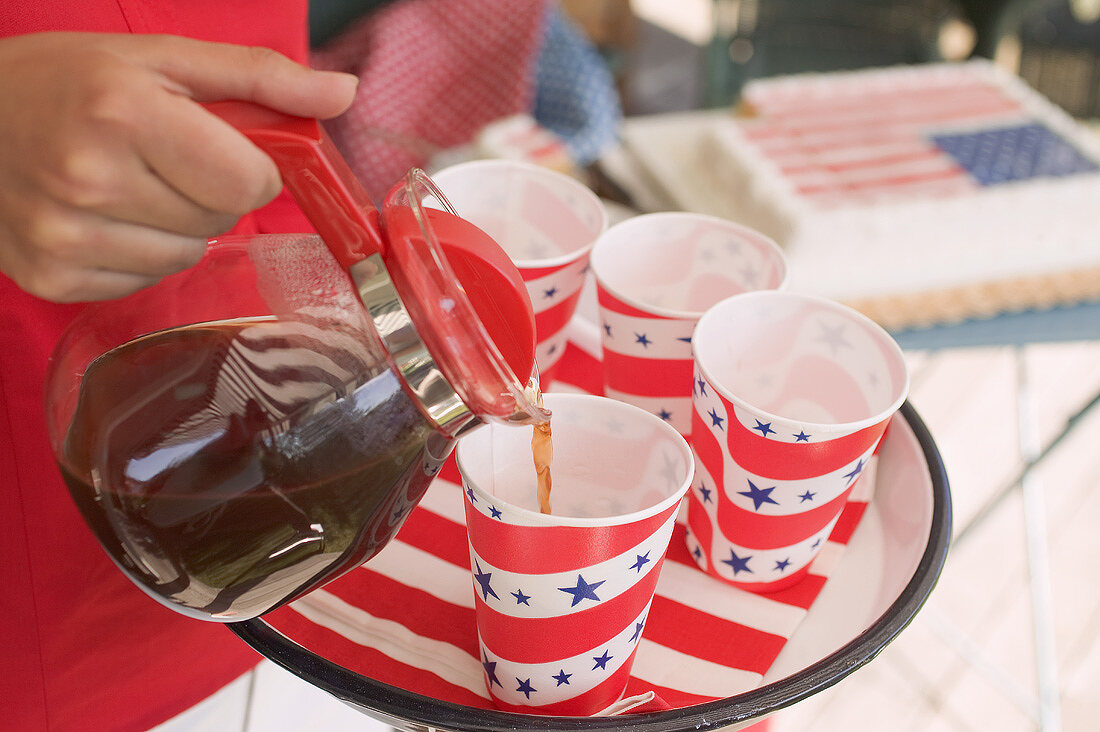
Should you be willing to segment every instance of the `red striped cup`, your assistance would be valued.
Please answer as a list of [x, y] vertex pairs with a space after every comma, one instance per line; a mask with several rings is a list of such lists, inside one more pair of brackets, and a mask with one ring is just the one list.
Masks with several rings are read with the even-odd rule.
[[753, 290], [783, 288], [787, 277], [786, 260], [776, 244], [760, 233], [726, 220], [694, 213], [659, 213], [639, 216], [613, 226], [597, 240], [590, 260], [596, 280], [600, 317], [605, 395], [639, 406], [669, 422], [687, 438], [691, 435], [692, 331], [706, 308], [729, 296]]
[[433, 180], [461, 216], [491, 235], [512, 259], [524, 280], [535, 311], [537, 344], [536, 359], [543, 389], [547, 388], [565, 348], [566, 336], [565, 327], [574, 314], [588, 270], [589, 254], [596, 239], [607, 227], [607, 212], [599, 198], [578, 180], [547, 168], [511, 160], [478, 160], [449, 167], [432, 175]]
[[693, 416], [692, 447], [696, 462], [696, 474], [688, 504], [688, 547], [703, 571], [742, 588], [763, 592], [783, 589], [804, 576], [823, 545], [891, 419], [908, 394], [908, 374], [901, 348], [882, 328], [854, 310], [826, 299], [786, 292], [765, 291], [739, 295], [723, 301], [705, 312], [694, 332]]
[[493, 426], [473, 432], [460, 441], [456, 455], [463, 482], [478, 635], [486, 685], [496, 705], [505, 710], [557, 715], [592, 715], [617, 702], [626, 685], [682, 498], [691, 484], [694, 463], [687, 442], [666, 423], [631, 405], [593, 395], [544, 394], [545, 405], [552, 410], [554, 456], [551, 516], [538, 511], [529, 429]]

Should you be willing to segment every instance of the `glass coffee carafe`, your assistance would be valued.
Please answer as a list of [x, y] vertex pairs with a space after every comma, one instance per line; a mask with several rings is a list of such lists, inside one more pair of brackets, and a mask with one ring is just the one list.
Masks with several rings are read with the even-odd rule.
[[[393, 189], [379, 212], [369, 205], [312, 120], [275, 119], [284, 126], [274, 143], [252, 134], [276, 159], [289, 186], [321, 234], [225, 237], [212, 241], [201, 264], [125, 299], [91, 305], [73, 321], [51, 358], [46, 406], [55, 457], [77, 507], [108, 554], [137, 585], [168, 607], [197, 618], [227, 622], [252, 618], [296, 598], [366, 561], [393, 537], [463, 433], [487, 421], [529, 425], [546, 417], [524, 392], [534, 368], [534, 319], [519, 273], [491, 239], [455, 215], [424, 173], [414, 171]], [[260, 115], [257, 130], [268, 130], [270, 119]]]

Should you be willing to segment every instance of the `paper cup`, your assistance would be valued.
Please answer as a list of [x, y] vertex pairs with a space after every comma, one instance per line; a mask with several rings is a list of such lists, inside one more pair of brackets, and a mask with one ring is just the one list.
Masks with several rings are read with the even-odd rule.
[[691, 435], [692, 331], [705, 309], [730, 296], [749, 291], [784, 287], [787, 276], [786, 260], [776, 244], [760, 233], [723, 219], [692, 213], [658, 213], [635, 217], [611, 227], [596, 243], [591, 260], [599, 301], [605, 395], [639, 406], [669, 422], [687, 438]]
[[589, 254], [596, 239], [607, 227], [607, 212], [599, 198], [576, 179], [540, 166], [508, 160], [479, 160], [451, 166], [431, 177], [459, 214], [494, 238], [515, 263], [526, 285], [536, 315], [536, 360], [544, 390], [552, 379], [556, 365], [564, 352], [566, 339], [565, 327], [575, 312], [588, 269]]
[[507, 710], [542, 714], [591, 715], [612, 705], [624, 691], [680, 504], [690, 484], [694, 466], [687, 442], [666, 423], [631, 405], [591, 395], [545, 394], [545, 404], [553, 411], [553, 515], [539, 514], [529, 429], [497, 426], [476, 431], [460, 440], [456, 456], [463, 480], [478, 633], [486, 686], [496, 705]]
[[893, 415], [907, 397], [908, 377], [902, 350], [883, 329], [856, 311], [829, 300], [787, 292], [758, 292], [735, 296], [712, 307], [700, 320], [692, 338], [695, 357], [692, 446], [696, 461], [696, 475], [688, 504], [688, 547], [702, 570], [740, 587], [763, 592], [782, 589], [802, 578], [827, 538]]

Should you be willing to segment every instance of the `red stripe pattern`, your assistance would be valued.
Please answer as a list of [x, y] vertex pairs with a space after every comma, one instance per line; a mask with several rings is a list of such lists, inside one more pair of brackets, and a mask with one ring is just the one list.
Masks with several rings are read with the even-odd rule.
[[690, 398], [692, 367], [691, 337], [697, 318], [671, 318], [646, 313], [621, 300], [600, 286], [598, 296], [602, 322], [603, 381], [604, 393], [615, 398], [632, 403], [664, 419], [686, 437], [690, 434]]
[[467, 482], [463, 488], [482, 662], [490, 694], [502, 707], [563, 714], [592, 714], [615, 701], [629, 675], [630, 663], [642, 632], [679, 507], [679, 501], [656, 513], [612, 526], [524, 525], [528, 518], [514, 516], [514, 509]]
[[849, 499], [850, 493], [873, 456], [890, 418], [853, 432], [840, 426], [811, 428], [809, 435], [803, 423], [767, 416], [733, 405], [697, 369], [694, 375], [692, 445], [697, 468], [688, 509], [693, 551], [701, 570], [743, 588], [770, 592], [790, 586], [802, 576], [823, 546]]
[[565, 353], [567, 342], [566, 327], [574, 315], [588, 270], [589, 246], [577, 252], [569, 262], [552, 267], [527, 268], [521, 265], [519, 269], [535, 311], [536, 331], [536, 360], [543, 382], [548, 383], [553, 377], [555, 367]]
[[691, 429], [690, 405], [693, 331], [701, 314], [712, 305], [728, 297], [753, 290], [782, 288], [788, 272], [784, 256], [773, 242], [757, 232], [725, 220], [684, 213], [659, 213], [628, 220], [610, 229], [598, 243], [595, 264], [604, 366], [604, 394], [638, 406], [667, 421], [687, 438]]
[[[536, 697], [578, 684], [583, 676], [605, 674], [605, 680], [590, 687], [595, 696], [612, 687], [619, 694], [622, 668], [632, 668], [625, 696], [656, 692], [658, 699], [644, 708], [683, 707], [740, 693], [757, 685], [827, 581], [828, 567], [811, 566], [803, 579], [791, 587], [746, 601], [748, 595], [698, 571], [692, 551], [699, 548], [691, 530], [679, 523], [671, 524], [672, 535], [651, 605], [641, 607], [620, 635], [570, 656], [589, 671], [544, 667], [550, 676], [505, 675], [503, 664], [481, 647], [474, 620], [476, 602], [485, 602], [476, 579], [471, 583], [472, 554], [465, 525], [468, 500], [458, 485], [453, 459], [444, 465], [423, 503], [414, 509], [394, 542], [364, 566], [266, 618], [281, 632], [325, 657], [360, 674], [420, 694], [468, 706], [529, 711]], [[598, 383], [600, 364], [572, 345], [561, 372], [575, 386]], [[837, 550], [846, 542], [866, 507], [867, 489], [852, 494], [830, 542]], [[498, 597], [519, 605], [503, 573], [493, 575], [488, 582]], [[604, 548], [604, 561], [630, 557], [632, 547], [617, 545]], [[488, 684], [499, 694], [503, 688], [523, 702], [514, 706], [488, 695]], [[549, 702], [543, 712], [563, 713], [569, 702]], [[657, 561], [642, 565], [641, 577], [657, 576]], [[580, 603], [587, 611], [598, 605], [580, 589]], [[575, 590], [580, 584], [574, 574], [557, 585]], [[632, 598], [629, 590], [605, 595], [625, 603]], [[691, 501], [700, 501], [697, 483], [691, 490]], [[603, 601], [605, 584], [591, 591]], [[589, 586], [601, 579], [581, 573]], [[491, 511], [485, 508], [480, 519], [491, 520]], [[640, 638], [633, 638], [638, 623], [643, 624]], [[534, 689], [529, 703], [522, 688]], [[571, 603], [573, 595], [553, 589]], [[576, 640], [570, 652], [586, 645]]]
[[600, 199], [579, 181], [567, 175], [545, 168], [510, 160], [475, 160], [452, 166], [436, 173], [434, 179], [458, 212], [496, 240], [515, 262], [526, 285], [536, 316], [536, 360], [544, 385], [552, 380], [554, 367], [563, 355], [566, 343], [565, 327], [574, 314], [581, 289], [587, 275], [589, 254], [596, 240], [606, 227], [607, 213]]

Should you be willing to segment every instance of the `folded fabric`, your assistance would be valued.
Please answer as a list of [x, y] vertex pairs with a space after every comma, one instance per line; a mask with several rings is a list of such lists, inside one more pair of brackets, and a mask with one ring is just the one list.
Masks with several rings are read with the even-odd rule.
[[[268, 617], [270, 623], [290, 638], [339, 665], [363, 675], [425, 696], [491, 710], [478, 646], [462, 491], [456, 465], [450, 460], [392, 543], [365, 565]], [[674, 532], [622, 703], [606, 713], [633, 713], [688, 706], [731, 696], [757, 687], [789, 639], [800, 625], [840, 559], [872, 496], [876, 462], [866, 468], [826, 545], [804, 580], [785, 590], [762, 596], [738, 589], [699, 571], [687, 549], [682, 523]], [[567, 347], [557, 387], [584, 391], [600, 361], [571, 342]]]
[[612, 76], [599, 52], [575, 25], [554, 5], [548, 12], [544, 40], [537, 64], [534, 115], [537, 121], [563, 139], [574, 160], [582, 166], [593, 162], [607, 145], [615, 140], [622, 115], [617, 91]]
[[437, 151], [469, 142], [482, 127], [496, 119], [532, 109], [535, 64], [543, 36], [547, 0], [401, 0], [387, 5], [369, 15], [315, 53], [312, 62], [315, 67], [355, 73], [362, 80], [351, 109], [325, 126], [370, 195], [378, 201], [410, 167], [423, 166]]

